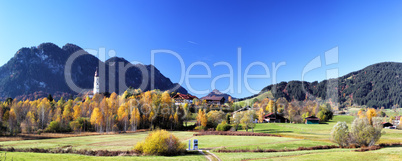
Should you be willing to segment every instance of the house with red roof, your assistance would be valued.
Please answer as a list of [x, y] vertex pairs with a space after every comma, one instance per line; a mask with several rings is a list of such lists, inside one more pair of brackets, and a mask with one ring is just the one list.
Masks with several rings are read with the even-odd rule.
[[173, 97], [174, 101], [175, 99], [175, 104], [177, 105], [181, 105], [186, 103], [191, 104], [192, 104], [194, 99], [198, 97], [188, 94], [181, 94], [179, 93], [174, 96]]
[[206, 96], [201, 98], [202, 100], [206, 100], [207, 104], [210, 105], [224, 105], [225, 101], [225, 98], [222, 96], [218, 96], [212, 95], [214, 96]]

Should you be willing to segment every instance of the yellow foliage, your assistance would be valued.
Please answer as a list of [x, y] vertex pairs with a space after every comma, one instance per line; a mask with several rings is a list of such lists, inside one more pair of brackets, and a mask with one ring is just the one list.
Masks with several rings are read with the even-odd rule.
[[207, 121], [207, 116], [203, 110], [199, 109], [197, 117], [197, 120], [198, 124], [204, 127], [206, 127], [207, 123], [208, 119]]
[[264, 115], [265, 115], [263, 107], [262, 109], [261, 107], [257, 114], [258, 116], [258, 120], [261, 124], [264, 120]]
[[91, 124], [98, 125], [102, 125], [103, 120], [103, 116], [101, 112], [100, 113], [99, 108], [95, 108], [93, 112], [92, 113], [90, 120]]
[[77, 119], [80, 117], [81, 117], [81, 108], [80, 104], [78, 104], [73, 107], [74, 111], [73, 117], [75, 121]]
[[185, 152], [186, 145], [183, 143], [181, 143], [179, 139], [165, 130], [157, 130], [150, 133], [143, 142], [140, 142], [135, 145], [134, 149], [139, 152], [148, 155], [165, 155], [167, 156], [178, 155], [184, 152]]
[[372, 118], [377, 116], [376, 110], [373, 108], [371, 108], [367, 110], [366, 114], [370, 124], [372, 124]]

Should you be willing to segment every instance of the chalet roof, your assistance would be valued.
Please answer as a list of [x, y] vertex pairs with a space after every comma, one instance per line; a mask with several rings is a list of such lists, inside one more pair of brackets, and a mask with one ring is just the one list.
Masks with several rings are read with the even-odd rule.
[[307, 120], [318, 120], [319, 122], [320, 119], [314, 116], [310, 116], [305, 118]]
[[218, 96], [212, 95], [214, 96], [206, 96], [201, 98], [201, 99], [206, 100], [217, 101], [221, 101], [222, 99], [226, 99], [222, 96]]
[[279, 118], [277, 119], [281, 118], [285, 118], [284, 117], [278, 114], [277, 113], [275, 117], [275, 113], [270, 113], [263, 116], [265, 118], [269, 117], [270, 118]]
[[382, 122], [383, 125], [388, 125], [392, 126], [394, 125], [388, 122]]
[[188, 100], [193, 100], [193, 99], [198, 97], [191, 95], [187, 94], [189, 95], [183, 94], [177, 94], [172, 98], [180, 98]]

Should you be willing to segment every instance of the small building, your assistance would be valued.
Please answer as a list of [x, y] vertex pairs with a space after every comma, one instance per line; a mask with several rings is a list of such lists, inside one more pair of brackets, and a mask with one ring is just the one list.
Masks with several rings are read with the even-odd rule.
[[200, 98], [203, 100], [206, 100], [207, 104], [210, 105], [223, 105], [225, 101], [225, 98], [222, 96], [216, 96], [214, 95], [210, 97], [208, 96]]
[[305, 120], [305, 124], [319, 124], [319, 121], [320, 119], [314, 116], [309, 116], [311, 117], [306, 117]]
[[281, 115], [280, 114], [270, 113], [271, 114], [264, 115], [264, 119], [266, 123], [267, 122], [274, 123], [272, 122], [279, 123], [284, 123], [289, 121]]
[[394, 125], [388, 122], [384, 122], [382, 123], [383, 127], [384, 128], [388, 128], [393, 126]]
[[186, 103], [191, 104], [193, 103], [193, 99], [197, 98], [198, 97], [188, 94], [178, 94], [180, 93], [176, 94], [177, 95], [173, 96], [174, 101], [175, 99], [175, 104], [178, 105], [184, 104]]

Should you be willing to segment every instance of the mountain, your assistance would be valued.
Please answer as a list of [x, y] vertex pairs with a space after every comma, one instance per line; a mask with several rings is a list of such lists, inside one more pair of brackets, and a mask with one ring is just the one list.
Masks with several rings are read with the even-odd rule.
[[[221, 96], [225, 98], [225, 102], [227, 102], [230, 95], [225, 93], [223, 93], [216, 89], [215, 89], [207, 95], [201, 98], [202, 99], [206, 97], [210, 97], [214, 96], [221, 97]], [[232, 99], [235, 99], [233, 96]]]
[[338, 99], [341, 107], [353, 105], [366, 105], [369, 107], [379, 108], [380, 107], [390, 108], [396, 104], [401, 105], [402, 103], [402, 63], [390, 62], [385, 62], [383, 63], [373, 64], [361, 70], [350, 73], [344, 76], [339, 77], [336, 79], [325, 80], [320, 82], [305, 82], [297, 81], [283, 82], [263, 88], [260, 94], [270, 90], [275, 98], [285, 97], [288, 101], [293, 100], [298, 100], [300, 101], [310, 97], [315, 97], [336, 102]]
[[[59, 97], [73, 95], [89, 91], [93, 88], [94, 74], [97, 67], [100, 69], [100, 81], [102, 82], [101, 91], [115, 92], [120, 93], [125, 91], [127, 87], [139, 88], [144, 81], [144, 85], [140, 87], [144, 91], [152, 89], [151, 82], [154, 81], [154, 89], [169, 90], [177, 85], [167, 78], [155, 67], [151, 65], [133, 64], [122, 58], [114, 57], [103, 62], [94, 56], [88, 53], [78, 46], [71, 44], [66, 44], [61, 48], [54, 44], [50, 43], [43, 43], [36, 47], [26, 48], [22, 48], [4, 65], [0, 67], [0, 99], [4, 99], [8, 97], [16, 98], [31, 98], [47, 96], [47, 94], [51, 94], [59, 96]], [[186, 94], [188, 91], [179, 85], [176, 91]], [[72, 88], [71, 84], [75, 84], [78, 89]], [[66, 76], [71, 77], [71, 79], [65, 79]], [[69, 59], [73, 60], [70, 66]], [[124, 78], [125, 75], [125, 81], [118, 80]], [[77, 56], [74, 60], [74, 56]]]

